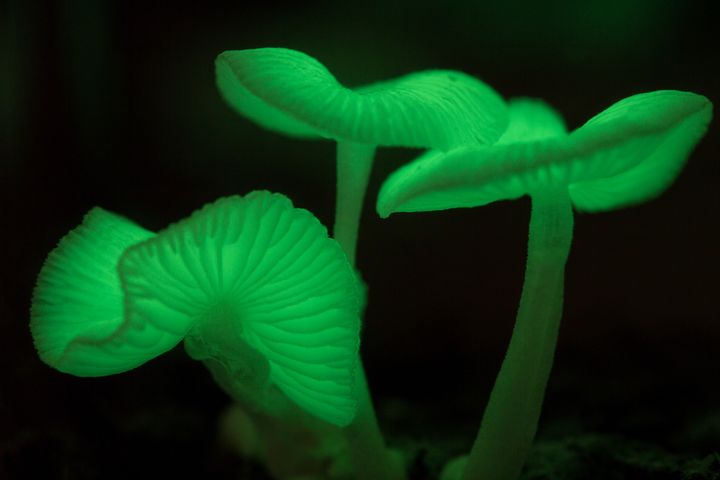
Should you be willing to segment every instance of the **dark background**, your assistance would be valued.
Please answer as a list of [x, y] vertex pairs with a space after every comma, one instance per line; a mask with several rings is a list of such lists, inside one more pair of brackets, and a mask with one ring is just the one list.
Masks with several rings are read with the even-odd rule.
[[[334, 144], [294, 140], [261, 129], [233, 113], [221, 100], [214, 85], [213, 58], [223, 50], [273, 46], [296, 48], [318, 58], [346, 85], [353, 86], [427, 68], [456, 68], [484, 79], [505, 96], [540, 96], [563, 112], [571, 129], [624, 96], [657, 89], [687, 89], [720, 102], [717, 20], [701, 2], [637, 0], [474, 2], [262, 2], [222, 6], [199, 2], [12, 1], [1, 6], [0, 125], [0, 478], [125, 478], [140, 472], [204, 474], [222, 478], [254, 478], [254, 469], [217, 446], [216, 419], [228, 401], [202, 367], [175, 350], [131, 372], [109, 378], [83, 379], [61, 374], [37, 360], [28, 329], [28, 311], [33, 284], [46, 254], [96, 204], [157, 230], [221, 196], [263, 189], [282, 192], [330, 225], [334, 206]], [[701, 457], [720, 449], [720, 329], [718, 309], [720, 259], [718, 129], [715, 120], [675, 184], [660, 198], [633, 209], [576, 217], [575, 237], [567, 270], [566, 307], [538, 440], [545, 443], [593, 431], [647, 442], [671, 454]], [[370, 184], [359, 244], [358, 264], [371, 288], [362, 348], [381, 419], [392, 443], [413, 450], [429, 444], [440, 460], [469, 448], [509, 337], [522, 281], [529, 208], [527, 199], [472, 209], [377, 218], [373, 207], [378, 188], [386, 175], [418, 154], [416, 150], [380, 149]]]

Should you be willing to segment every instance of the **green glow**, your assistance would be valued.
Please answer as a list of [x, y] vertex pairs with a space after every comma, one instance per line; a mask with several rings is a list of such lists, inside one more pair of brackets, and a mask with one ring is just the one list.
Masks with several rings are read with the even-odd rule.
[[[463, 147], [447, 152], [431, 151], [392, 174], [381, 188], [377, 204], [379, 215], [385, 216], [398, 211], [420, 211], [484, 205], [496, 201], [531, 195], [532, 206], [525, 280], [512, 338], [486, 408], [478, 434], [462, 473], [462, 480], [517, 480], [537, 429], [546, 384], [552, 367], [558, 330], [562, 314], [564, 271], [572, 239], [573, 207], [591, 211], [607, 210], [646, 201], [663, 191], [678, 174], [692, 149], [704, 133], [711, 118], [711, 103], [704, 97], [686, 92], [658, 91], [627, 98], [610, 107], [570, 134], [566, 133], [560, 116], [540, 101], [523, 100], [509, 103], [511, 126], [496, 145]], [[459, 463], [454, 463], [452, 471], [457, 472]]]
[[61, 371], [84, 376], [105, 375], [129, 370], [172, 348], [184, 338], [187, 351], [193, 358], [204, 361], [223, 386], [262, 410], [264, 401], [275, 398], [274, 386], [309, 413], [335, 425], [347, 425], [356, 414], [358, 393], [355, 388], [358, 358], [360, 290], [357, 279], [340, 246], [327, 236], [325, 228], [306, 210], [294, 208], [285, 196], [262, 191], [218, 200], [155, 235], [122, 218], [97, 208], [88, 213], [82, 225], [68, 234], [48, 258], [40, 274], [33, 301], [31, 327], [40, 358]]
[[137, 322], [150, 324], [186, 336], [186, 349], [193, 358], [218, 362], [246, 389], [248, 384], [263, 386], [263, 376], [307, 411], [336, 425], [347, 425], [355, 413], [354, 371], [356, 367], [359, 341], [359, 296], [354, 273], [337, 243], [327, 237], [326, 229], [307, 210], [295, 209], [286, 197], [266, 192], [254, 192], [244, 197], [224, 198], [196, 212], [189, 218], [171, 226], [152, 239], [128, 249], [118, 266], [127, 292], [127, 306], [130, 318]]
[[[712, 105], [707, 98], [687, 92], [669, 91], [658, 91], [629, 97], [619, 102], [587, 122], [578, 132], [579, 142], [618, 142], [624, 145], [608, 149], [606, 163], [597, 158], [588, 168], [598, 170], [594, 176], [591, 171], [569, 187], [574, 208], [584, 211], [603, 211], [643, 202], [659, 195], [671, 184], [680, 172], [692, 150], [705, 133], [712, 116]], [[625, 154], [629, 158], [623, 161]]]
[[241, 114], [263, 126], [290, 135], [305, 137], [322, 137], [372, 145], [447, 148], [464, 144], [491, 143], [501, 136], [507, 125], [507, 115], [503, 100], [492, 88], [476, 79], [460, 72], [441, 70], [429, 70], [353, 89], [343, 87], [319, 61], [301, 52], [280, 48], [263, 48], [251, 50], [228, 51], [219, 55], [216, 61], [217, 86], [227, 102]]
[[514, 480], [518, 478], [535, 435], [541, 411], [546, 385], [552, 368], [555, 348], [562, 314], [565, 265], [572, 241], [573, 213], [567, 189], [561, 186], [533, 196], [526, 267], [522, 292], [512, 337], [485, 410], [480, 428], [463, 473], [463, 480]]
[[48, 256], [39, 275], [33, 296], [30, 325], [36, 348], [42, 360], [60, 371], [80, 376], [99, 376], [122, 372], [133, 368], [171, 348], [180, 341], [181, 337], [164, 336], [162, 331], [151, 329], [141, 332], [129, 325], [124, 317], [123, 294], [116, 268], [119, 257], [127, 247], [151, 237], [152, 233], [121, 217], [99, 208], [94, 208], [85, 217], [81, 225], [66, 235]]
[[495, 201], [517, 198], [554, 184], [568, 186], [574, 207], [586, 211], [601, 211], [642, 202], [659, 194], [668, 186], [679, 172], [693, 147], [704, 133], [711, 116], [711, 103], [704, 97], [686, 92], [660, 91], [634, 96], [617, 103], [566, 136], [545, 120], [537, 130], [557, 130], [557, 136], [522, 142], [500, 143], [492, 146], [462, 147], [447, 153], [431, 151], [393, 173], [383, 185], [377, 201], [378, 213], [384, 217], [394, 212], [438, 210], [450, 208], [481, 206]]
[[39, 275], [32, 302], [31, 331], [41, 360], [58, 370], [80, 376], [102, 376], [131, 370], [182, 343], [189, 356], [205, 365], [219, 385], [248, 413], [246, 420], [255, 424], [253, 451], [277, 478], [355, 478], [359, 480], [404, 480], [404, 457], [386, 447], [376, 418], [359, 351], [361, 315], [366, 299], [365, 288], [355, 269], [359, 221], [376, 150], [382, 146], [417, 147], [432, 149], [391, 175], [382, 186], [376, 205], [379, 214], [473, 207], [529, 195], [532, 203], [524, 281], [514, 330], [469, 456], [450, 462], [440, 478], [471, 480], [517, 480], [535, 436], [562, 319], [565, 269], [573, 237], [573, 209], [596, 212], [638, 204], [661, 194], [674, 180], [710, 122], [713, 107], [705, 97], [685, 92], [656, 90], [619, 101], [570, 133], [561, 115], [541, 99], [519, 98], [505, 102], [490, 86], [461, 72], [431, 69], [355, 88], [344, 87], [323, 64], [303, 53], [278, 47], [220, 53], [215, 64], [217, 85], [223, 98], [235, 111], [267, 129], [297, 138], [333, 140], [337, 145], [337, 195], [333, 241], [312, 213], [295, 207], [287, 197], [262, 191], [219, 199], [155, 234], [119, 216], [95, 207], [50, 253]]

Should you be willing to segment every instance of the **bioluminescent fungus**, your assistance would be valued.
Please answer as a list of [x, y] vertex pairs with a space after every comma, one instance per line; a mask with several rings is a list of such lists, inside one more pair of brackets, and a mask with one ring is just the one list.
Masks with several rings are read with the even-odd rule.
[[295, 208], [285, 196], [258, 190], [244, 197], [235, 196], [221, 199], [155, 235], [125, 219], [95, 207], [79, 226], [62, 239], [41, 270], [33, 297], [31, 328], [37, 350], [46, 363], [64, 372], [82, 376], [106, 375], [130, 370], [184, 341], [189, 356], [204, 361], [223, 388], [249, 408], [276, 415], [285, 397], [314, 416], [339, 427], [348, 425], [356, 414], [359, 392], [354, 380], [358, 363], [360, 295], [356, 277], [340, 246], [328, 236], [324, 227], [306, 210]]
[[266, 128], [296, 137], [333, 139], [337, 142], [337, 202], [333, 236], [343, 247], [350, 261], [354, 264], [358, 227], [362, 205], [376, 147], [381, 146], [419, 147], [446, 150], [460, 145], [494, 143], [507, 126], [506, 106], [500, 96], [488, 85], [464, 73], [444, 70], [428, 70], [353, 89], [342, 86], [321, 62], [303, 53], [283, 48], [261, 48], [248, 50], [222, 52], [216, 60], [217, 85], [225, 100], [238, 112]]
[[568, 135], [560, 116], [542, 102], [530, 100], [518, 100], [510, 104], [510, 124], [504, 136], [494, 146], [464, 147], [448, 152], [429, 152], [392, 174], [382, 187], [377, 204], [378, 213], [384, 217], [395, 212], [409, 212], [480, 206], [493, 202], [530, 195], [532, 203], [526, 271], [516, 322], [507, 352], [493, 389], [476, 439], [462, 475], [463, 480], [515, 480], [519, 476], [536, 431], [547, 381], [552, 366], [563, 301], [564, 270], [572, 238], [573, 220], [572, 207], [589, 212], [604, 211], [640, 203], [659, 195], [678, 175], [691, 151], [705, 132], [712, 115], [712, 104], [703, 96], [677, 91], [658, 91], [629, 97], [613, 105]]

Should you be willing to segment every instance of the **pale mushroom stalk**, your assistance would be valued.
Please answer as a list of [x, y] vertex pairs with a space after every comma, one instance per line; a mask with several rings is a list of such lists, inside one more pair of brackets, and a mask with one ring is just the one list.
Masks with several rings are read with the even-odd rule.
[[358, 366], [356, 370], [356, 387], [358, 391], [358, 410], [354, 421], [344, 429], [349, 448], [350, 457], [359, 480], [388, 479], [401, 479], [405, 477], [402, 459], [394, 455], [387, 447], [379, 427], [369, 390], [362, 362], [358, 362]]
[[567, 187], [533, 193], [526, 268], [520, 303], [510, 343], [486, 408], [482, 422], [463, 475], [463, 480], [514, 480], [518, 478], [535, 435], [541, 411], [546, 385], [551, 371], [562, 311], [565, 266], [572, 240], [573, 214]]
[[335, 220], [333, 231], [333, 236], [343, 249], [350, 263], [355, 266], [356, 249], [359, 227], [366, 189], [372, 168], [376, 146], [346, 141], [337, 141], [337, 190]]
[[[355, 268], [356, 258], [356, 249], [360, 222], [366, 189], [372, 168], [376, 146], [346, 141], [337, 141], [337, 190], [335, 220], [333, 231], [333, 236], [343, 249], [351, 265]], [[358, 361], [355, 384], [358, 394], [358, 409], [355, 419], [345, 430], [346, 439], [348, 443], [351, 460], [359, 479], [363, 480], [386, 479], [400, 479], [404, 477], [401, 463], [393, 460], [381, 432], [370, 393], [362, 361]]]
[[[356, 249], [360, 222], [366, 189], [373, 163], [376, 148], [372, 145], [345, 141], [337, 141], [337, 198], [333, 236], [343, 249], [351, 265], [355, 268], [356, 258]], [[386, 479], [391, 480], [404, 478], [403, 468], [400, 459], [394, 460], [387, 447], [379, 426], [362, 361], [359, 359], [356, 371], [355, 387], [358, 395], [358, 410], [352, 423], [344, 429], [354, 470], [360, 480]]]

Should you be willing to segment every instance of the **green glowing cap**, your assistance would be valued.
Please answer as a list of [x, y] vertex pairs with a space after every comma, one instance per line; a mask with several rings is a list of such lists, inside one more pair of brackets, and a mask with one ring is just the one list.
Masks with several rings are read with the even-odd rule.
[[[627, 98], [613, 105], [570, 134], [565, 134], [559, 116], [541, 103], [524, 102], [510, 104], [511, 120], [519, 125], [510, 125], [506, 136], [493, 146], [462, 147], [446, 153], [431, 151], [393, 173], [382, 186], [377, 203], [378, 212], [383, 218], [394, 212], [424, 211], [484, 205], [499, 200], [510, 199], [566, 184], [576, 209], [587, 211], [603, 211], [643, 202], [659, 194], [670, 185], [679, 172], [692, 149], [705, 132], [712, 115], [712, 105], [704, 96], [676, 91], [656, 91]], [[520, 142], [521, 134], [528, 136]]]
[[392, 80], [352, 89], [342, 86], [324, 66], [312, 57], [297, 51], [280, 48], [259, 49], [223, 52], [216, 60], [217, 83], [223, 97], [235, 110], [266, 128], [299, 137], [321, 137], [374, 145], [439, 148], [446, 149], [463, 144], [492, 143], [498, 139], [507, 126], [506, 104], [494, 90], [482, 82], [461, 72], [438, 70], [418, 72]]
[[124, 320], [123, 294], [116, 266], [123, 251], [130, 246], [151, 237], [152, 233], [119, 216], [95, 207], [85, 217], [81, 225], [66, 235], [49, 255], [40, 272], [34, 292], [31, 313], [31, 331], [40, 359], [58, 370], [80, 376], [95, 376], [113, 374], [131, 369], [162, 353], [180, 341], [182, 337], [168, 337], [162, 332], [151, 329], [141, 332]]
[[338, 244], [328, 237], [326, 230], [309, 211], [297, 208], [284, 196], [262, 191], [245, 196], [224, 198], [194, 213], [191, 217], [169, 227], [155, 237], [128, 249], [121, 259], [119, 268], [126, 293], [127, 312], [131, 323], [151, 326], [175, 336], [186, 336], [186, 349], [193, 358], [209, 361], [213, 370], [224, 369], [224, 375], [246, 386], [270, 383], [311, 414], [337, 425], [347, 425], [353, 418], [356, 408], [354, 378], [359, 346], [359, 292], [355, 274]]

